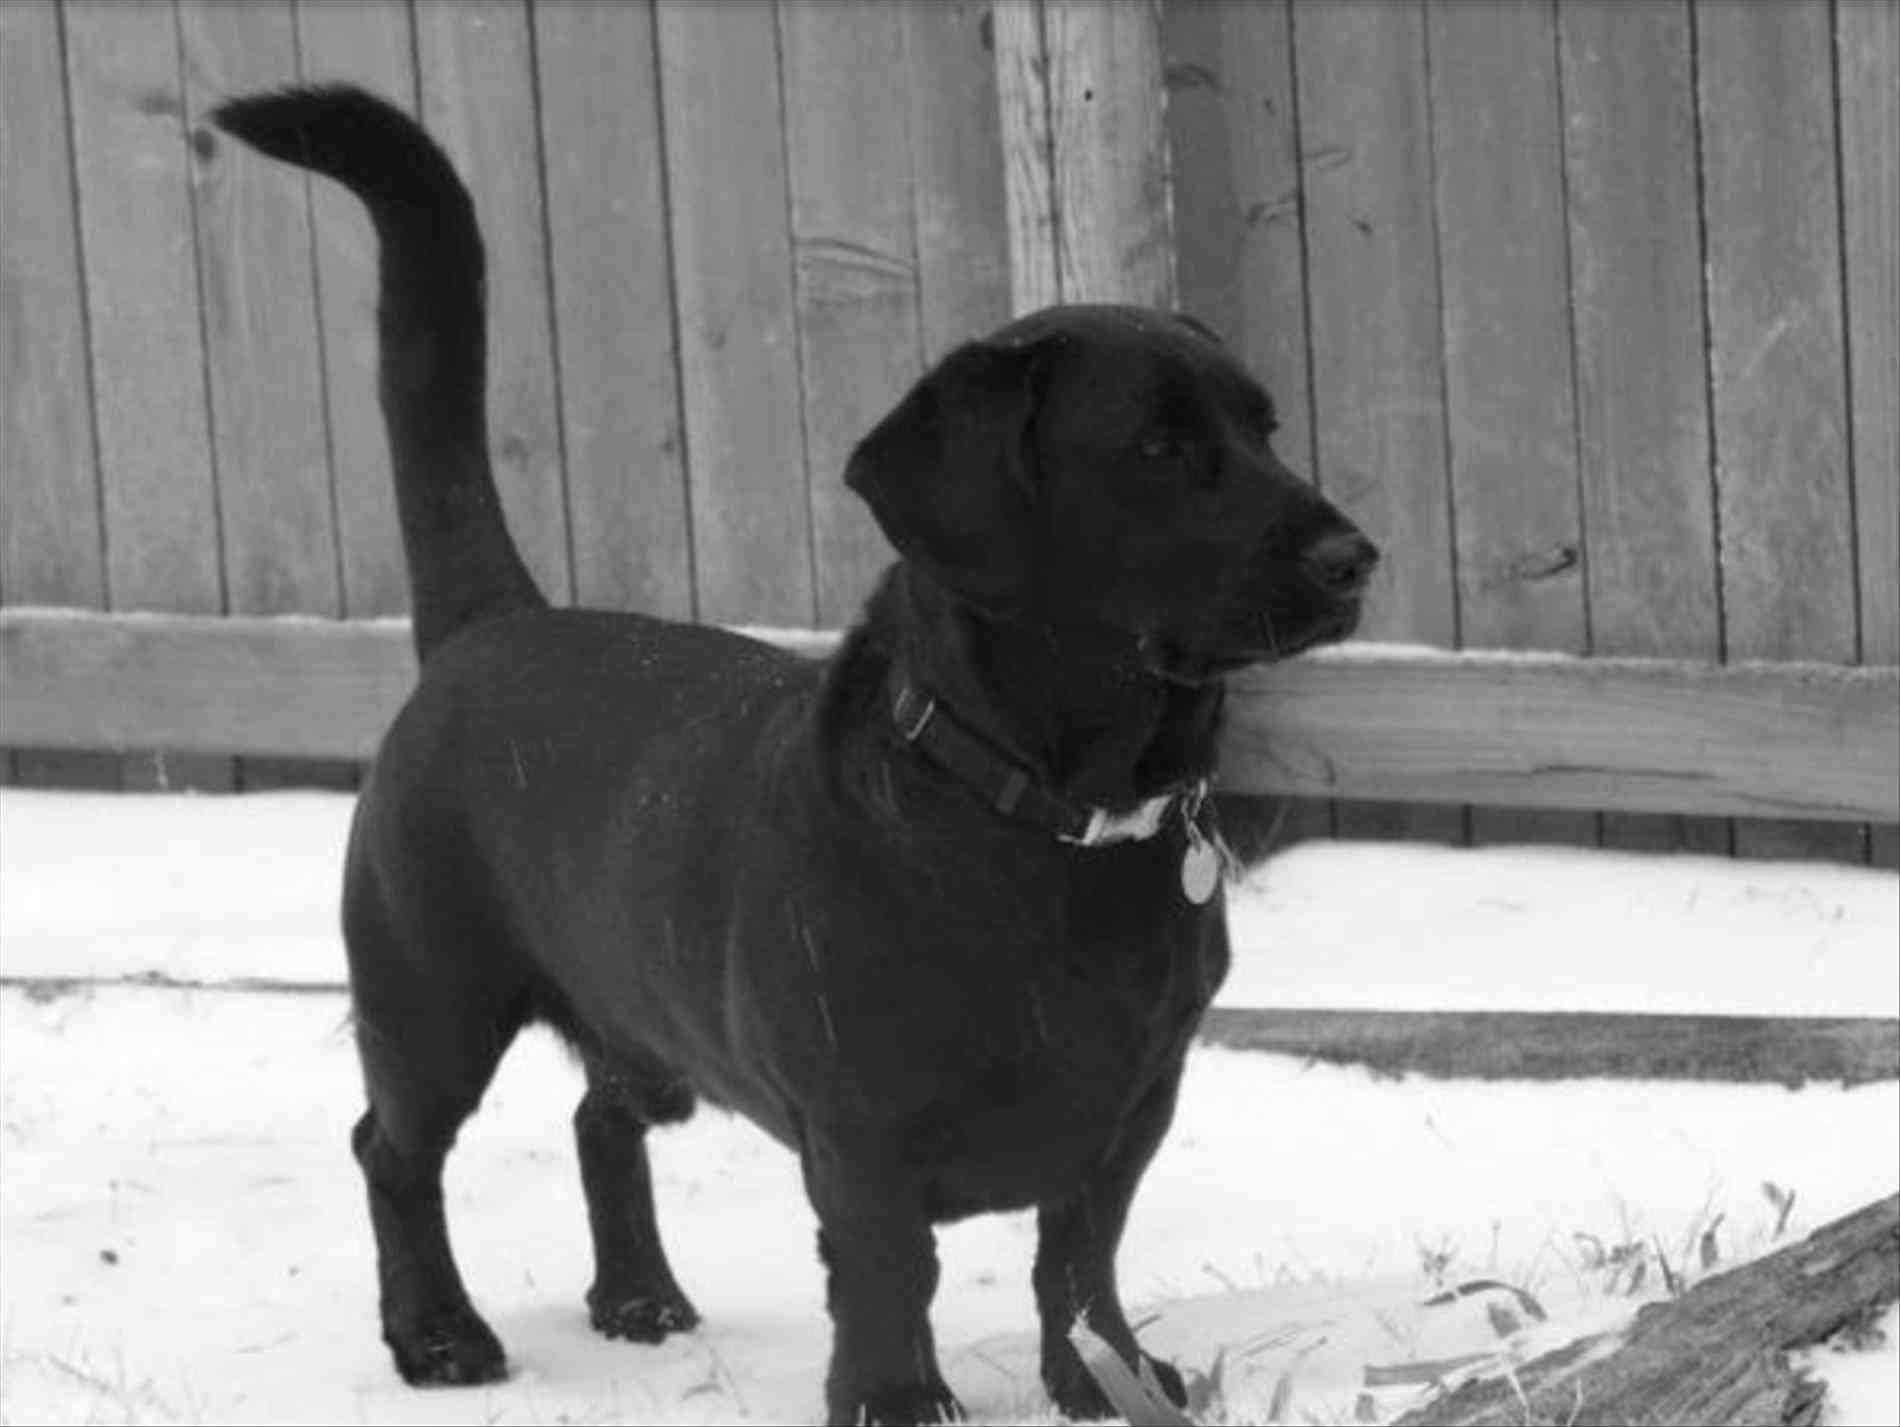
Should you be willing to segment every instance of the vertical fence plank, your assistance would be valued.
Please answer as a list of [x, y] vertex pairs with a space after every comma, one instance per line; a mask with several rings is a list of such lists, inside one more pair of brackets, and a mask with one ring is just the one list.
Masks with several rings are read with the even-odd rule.
[[[1293, 10], [1305, 226], [1317, 475], [1332, 498], [1351, 511], [1385, 553], [1369, 597], [1366, 635], [1450, 647], [1457, 642], [1443, 403], [1443, 365], [1422, 12], [1411, 0], [1344, 5], [1303, 0]], [[1463, 837], [1460, 809], [1395, 805], [1341, 805], [1337, 824], [1342, 835], [1456, 841]]]
[[552, 274], [578, 601], [681, 618], [692, 615], [691, 560], [660, 131], [653, 9], [649, 3], [541, 5], [534, 12], [549, 213]]
[[474, 195], [487, 249], [487, 273], [490, 443], [508, 525], [542, 591], [556, 604], [571, 599], [572, 591], [541, 178], [533, 68], [527, 10], [521, 0], [460, 0], [453, 4], [423, 4], [416, 7], [421, 117], [452, 157]]
[[[240, 154], [209, 129], [204, 116], [222, 97], [286, 84], [298, 76], [294, 18], [289, 0], [233, 6], [216, 0], [182, 0], [179, 11], [202, 322], [204, 330], [227, 608], [234, 613], [340, 613], [337, 534], [333, 512], [310, 242], [307, 177], [297, 171]], [[351, 768], [292, 760], [243, 759], [237, 773], [246, 789], [313, 783], [350, 786]]]
[[1059, 232], [1052, 148], [1049, 65], [1043, 0], [998, 0], [992, 12], [997, 90], [1005, 173], [1012, 312], [1021, 315], [1062, 300], [1057, 260]]
[[[108, 587], [112, 608], [219, 614], [224, 606], [218, 555], [218, 513], [208, 418], [175, 10], [168, 0], [73, 0], [66, 6], [67, 50], [106, 537]], [[228, 790], [233, 784], [233, 763], [228, 758], [139, 756], [124, 762], [127, 787], [178, 786]]]
[[[1241, 6], [1218, 0], [1171, 0], [1165, 11], [1164, 37], [1177, 275], [1181, 308], [1212, 327], [1273, 394], [1281, 423], [1275, 446], [1293, 468], [1320, 478], [1312, 431], [1297, 121], [1288, 0]], [[1331, 832], [1333, 810], [1324, 800], [1287, 799], [1272, 840], [1278, 846]]]
[[[408, 610], [408, 593], [387, 445], [377, 397], [376, 252], [374, 235], [360, 202], [334, 182], [309, 179], [326, 412], [332, 461], [343, 612], [353, 618], [393, 615]], [[354, 0], [346, 5], [323, 0], [298, 0], [297, 17], [301, 70], [306, 81], [350, 80], [413, 112], [415, 107], [413, 34], [406, 0]]]
[[788, 204], [775, 15], [770, 5], [712, 6], [689, 0], [660, 0], [659, 19], [662, 103], [686, 421], [698, 612], [705, 621], [809, 624], [815, 613], [787, 218]]
[[[1553, 8], [1549, 0], [1501, 7], [1476, 0], [1446, 0], [1430, 8], [1430, 68], [1450, 443], [1462, 640], [1469, 646], [1582, 652], [1587, 644], [1582, 576], [1582, 554]], [[1472, 833], [1477, 841], [1595, 842], [1591, 815], [1475, 808]]]
[[[1726, 650], [1729, 657], [1852, 662], [1855, 656], [1853, 557], [1845, 406], [1839, 212], [1836, 181], [1830, 19], [1828, 7], [1699, 0], [1696, 11], [1708, 261], [1708, 293]], [[1859, 831], [1843, 826], [1743, 823], [1736, 827], [1737, 851], [1750, 856], [1819, 856], [1859, 860]]]
[[[99, 608], [106, 600], [98, 466], [91, 425], [91, 390], [80, 274], [59, 18], [54, 0], [27, 0], [0, 7], [0, 234], [0, 313], [0, 473], [4, 473], [6, 500], [0, 514], [0, 598], [12, 603]], [[106, 756], [26, 750], [0, 760], [18, 782], [28, 785], [118, 787], [120, 760]]]
[[[1586, 548], [1584, 563], [1593, 654], [1719, 658], [1720, 624], [1711, 487], [1699, 224], [1694, 204], [1696, 160], [1694, 77], [1688, 0], [1632, 7], [1607, 0], [1566, 0], [1560, 11], [1571, 284], [1575, 325], [1579, 439]], [[1730, 831], [1723, 820], [1608, 813], [1602, 824], [1605, 844], [1629, 849], [1726, 851]]]
[[1172, 308], [1175, 296], [1158, 0], [1043, 0], [1043, 20], [1056, 217], [1057, 286], [1064, 302], [1123, 302]]
[[1166, 9], [1165, 44], [1177, 273], [1181, 308], [1212, 328], [1273, 393], [1281, 424], [1275, 444], [1294, 468], [1307, 471], [1313, 463], [1298, 146], [1288, 0], [1236, 7], [1222, 0], [1174, 0]]
[[[1850, 427], [1858, 548], [1861, 660], [1871, 664], [1900, 664], [1900, 271], [1900, 86], [1900, 6], [1862, 3], [1837, 7], [1844, 234], [1850, 375]], [[1890, 825], [1873, 829], [1871, 855], [1877, 866], [1900, 867], [1900, 830]]]
[[921, 369], [919, 294], [906, 97], [903, 12], [885, 0], [815, 4], [779, 0], [780, 26], [805, 441], [814, 545], [818, 623], [831, 627], [853, 618], [891, 554], [867, 509], [843, 484], [842, 472], [855, 442], [896, 402]]
[[906, 26], [904, 70], [911, 105], [908, 124], [924, 359], [933, 363], [960, 342], [988, 333], [1010, 317], [1010, 276], [1003, 150], [991, 6], [979, 0], [902, 0]]
[[236, 7], [215, 0], [182, 0], [180, 7], [187, 119], [192, 134], [194, 219], [229, 609], [236, 613], [339, 613], [337, 550], [330, 498], [305, 180], [295, 169], [247, 160], [206, 126], [205, 114], [225, 96], [287, 84], [298, 76], [294, 27], [289, 0], [264, 0]]

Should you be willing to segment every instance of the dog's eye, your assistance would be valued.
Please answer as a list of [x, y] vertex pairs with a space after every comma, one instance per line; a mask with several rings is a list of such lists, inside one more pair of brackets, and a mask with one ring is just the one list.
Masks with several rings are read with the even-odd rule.
[[1157, 462], [1178, 460], [1184, 453], [1184, 446], [1176, 437], [1157, 435], [1144, 440], [1137, 449], [1139, 455], [1144, 461]]

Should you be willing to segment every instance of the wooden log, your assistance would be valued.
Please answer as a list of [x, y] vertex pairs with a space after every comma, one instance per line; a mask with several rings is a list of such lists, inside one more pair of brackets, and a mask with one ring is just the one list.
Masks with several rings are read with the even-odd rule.
[[[1221, 786], [1238, 793], [1501, 803], [1532, 807], [1597, 808], [1857, 822], [1900, 817], [1900, 669], [1796, 664], [1711, 665], [1657, 660], [1603, 660], [1521, 655], [1449, 655], [1421, 649], [1348, 647], [1249, 672], [1232, 680]], [[234, 617], [215, 618], [0, 609], [0, 746], [178, 750], [353, 758], [368, 756], [414, 680], [406, 623]], [[834, 647], [836, 635], [782, 632], [767, 636], [818, 655]]]
[[1611, 1427], [1621, 1424], [1805, 1424], [1820, 1421], [1825, 1389], [1792, 1369], [1785, 1355], [1863, 1325], [1900, 1296], [1900, 1194], [1838, 1219], [1801, 1242], [1697, 1284], [1678, 1298], [1647, 1305], [1626, 1331], [1581, 1340], [1522, 1367], [1512, 1377], [1475, 1380], [1399, 1418], [1395, 1427], [1513, 1427], [1524, 1422], [1586, 1422]]

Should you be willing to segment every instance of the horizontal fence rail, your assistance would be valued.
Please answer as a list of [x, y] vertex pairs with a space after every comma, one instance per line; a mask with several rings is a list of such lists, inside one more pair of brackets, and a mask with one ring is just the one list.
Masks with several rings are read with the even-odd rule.
[[[1499, 805], [1887, 823], [1900, 819], [1900, 669], [1787, 663], [1720, 665], [1681, 661], [1477, 654], [1374, 645], [1323, 651], [1233, 679], [1221, 786], [1234, 792], [1419, 802], [1476, 801]], [[367, 759], [415, 680], [407, 621], [129, 614], [14, 608], [0, 610], [0, 746]], [[835, 635], [755, 630], [774, 643], [817, 656], [834, 647]]]

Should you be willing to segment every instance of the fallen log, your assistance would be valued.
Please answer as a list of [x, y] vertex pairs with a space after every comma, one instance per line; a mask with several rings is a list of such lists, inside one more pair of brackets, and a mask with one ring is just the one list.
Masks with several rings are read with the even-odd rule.
[[1788, 1353], [1863, 1327], [1900, 1296], [1900, 1194], [1868, 1206], [1775, 1253], [1702, 1281], [1676, 1298], [1643, 1307], [1627, 1329], [1578, 1341], [1530, 1362], [1511, 1376], [1472, 1380], [1397, 1419], [1396, 1427], [1520, 1427], [1525, 1423], [1654, 1424], [1734, 1424], [1739, 1427], [1816, 1423], [1820, 1416], [1825, 1389], [1790, 1366]]

